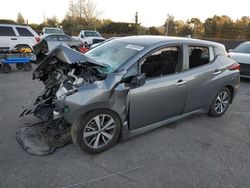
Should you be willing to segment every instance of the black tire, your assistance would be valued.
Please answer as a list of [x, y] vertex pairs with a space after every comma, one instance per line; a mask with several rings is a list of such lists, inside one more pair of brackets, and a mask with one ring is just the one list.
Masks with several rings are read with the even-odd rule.
[[8, 64], [3, 64], [2, 67], [2, 72], [5, 73], [10, 73], [11, 71], [11, 66]]
[[[121, 122], [119, 117], [114, 112], [107, 110], [95, 110], [83, 116], [73, 124], [71, 128], [71, 132], [72, 138], [74, 143], [78, 145], [81, 150], [94, 154], [95, 153], [99, 153], [111, 147], [115, 144], [117, 143], [121, 128]], [[97, 125], [95, 118], [98, 118], [100, 122], [100, 127], [104, 128], [106, 127], [104, 126], [109, 124], [109, 122], [114, 122], [111, 124], [103, 130], [98, 132]], [[89, 136], [85, 136], [90, 133], [92, 132], [96, 132], [96, 133]], [[96, 143], [101, 145], [96, 147], [95, 145]], [[107, 136], [111, 136], [110, 135], [113, 137], [109, 139]], [[102, 120], [99, 118], [103, 118]], [[106, 139], [106, 144], [105, 142]]]
[[21, 63], [17, 63], [16, 66], [16, 68], [20, 70], [23, 69], [24, 65]]
[[[210, 108], [209, 115], [213, 117], [218, 117], [223, 115], [227, 110], [230, 104], [232, 98], [232, 94], [230, 90], [226, 87], [225, 87], [218, 91], [215, 98], [214, 99]], [[225, 99], [223, 96], [225, 93]]]
[[23, 65], [23, 69], [26, 71], [31, 71], [32, 69], [32, 65], [29, 63], [27, 63]]

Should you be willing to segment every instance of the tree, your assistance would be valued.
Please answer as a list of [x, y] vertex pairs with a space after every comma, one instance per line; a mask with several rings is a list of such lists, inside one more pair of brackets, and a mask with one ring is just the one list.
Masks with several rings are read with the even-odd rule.
[[188, 22], [188, 24], [191, 24], [191, 26], [193, 29], [193, 37], [195, 38], [199, 38], [203, 37], [204, 33], [204, 29], [203, 24], [199, 18], [191, 18]]
[[46, 23], [47, 26], [52, 27], [57, 27], [59, 23], [59, 22], [56, 16], [51, 17], [53, 18], [47, 18]]
[[17, 15], [17, 22], [16, 20], [17, 24], [25, 24], [25, 20], [21, 13], [19, 12]]
[[165, 35], [170, 36], [176, 36], [177, 32], [176, 31], [176, 25], [174, 16], [168, 15], [164, 25], [165, 27]]
[[153, 35], [160, 35], [160, 34], [159, 30], [155, 27], [149, 27], [148, 31], [146, 31], [146, 34]]
[[3, 24], [16, 24], [16, 22], [12, 20], [4, 19], [0, 19], [0, 23]]

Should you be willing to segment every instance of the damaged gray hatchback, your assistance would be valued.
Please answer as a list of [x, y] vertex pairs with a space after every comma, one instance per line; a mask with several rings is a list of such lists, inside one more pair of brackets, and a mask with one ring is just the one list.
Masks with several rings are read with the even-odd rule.
[[33, 114], [44, 122], [54, 122], [59, 120], [69, 125], [73, 141], [83, 150], [92, 153], [98, 153], [111, 147], [120, 139], [124, 139], [166, 124], [195, 113], [207, 113], [212, 116], [220, 116], [225, 113], [237, 92], [239, 85], [239, 64], [229, 58], [223, 45], [217, 43], [192, 39], [172, 37], [150, 36], [135, 36], [114, 39], [95, 48], [83, 55], [63, 45], [59, 46], [46, 56], [46, 46], [40, 49], [37, 58], [41, 60], [32, 78], [41, 80], [45, 86], [45, 91], [37, 98], [34, 109], [24, 111], [21, 115]]

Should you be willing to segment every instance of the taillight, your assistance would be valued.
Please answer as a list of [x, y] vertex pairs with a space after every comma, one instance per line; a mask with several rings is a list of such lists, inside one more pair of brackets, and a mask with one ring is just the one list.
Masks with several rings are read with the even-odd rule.
[[35, 37], [35, 39], [37, 43], [40, 42], [40, 37]]
[[239, 70], [240, 68], [240, 64], [236, 63], [233, 64], [227, 67], [228, 70]]

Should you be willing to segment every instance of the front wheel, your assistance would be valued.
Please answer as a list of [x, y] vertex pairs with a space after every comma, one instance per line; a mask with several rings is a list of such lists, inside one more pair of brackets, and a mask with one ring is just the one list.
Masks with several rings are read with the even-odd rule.
[[86, 151], [90, 153], [98, 153], [103, 151], [109, 148], [115, 144], [118, 140], [119, 135], [121, 128], [121, 123], [119, 118], [114, 112], [107, 110], [95, 110], [97, 111], [93, 111], [82, 117], [72, 125], [71, 132], [72, 138], [75, 144], [77, 144], [81, 150]]
[[216, 96], [210, 108], [209, 115], [215, 117], [217, 117], [223, 115], [227, 110], [229, 106], [232, 96], [232, 94], [230, 90], [226, 87], [225, 87], [219, 91]]

